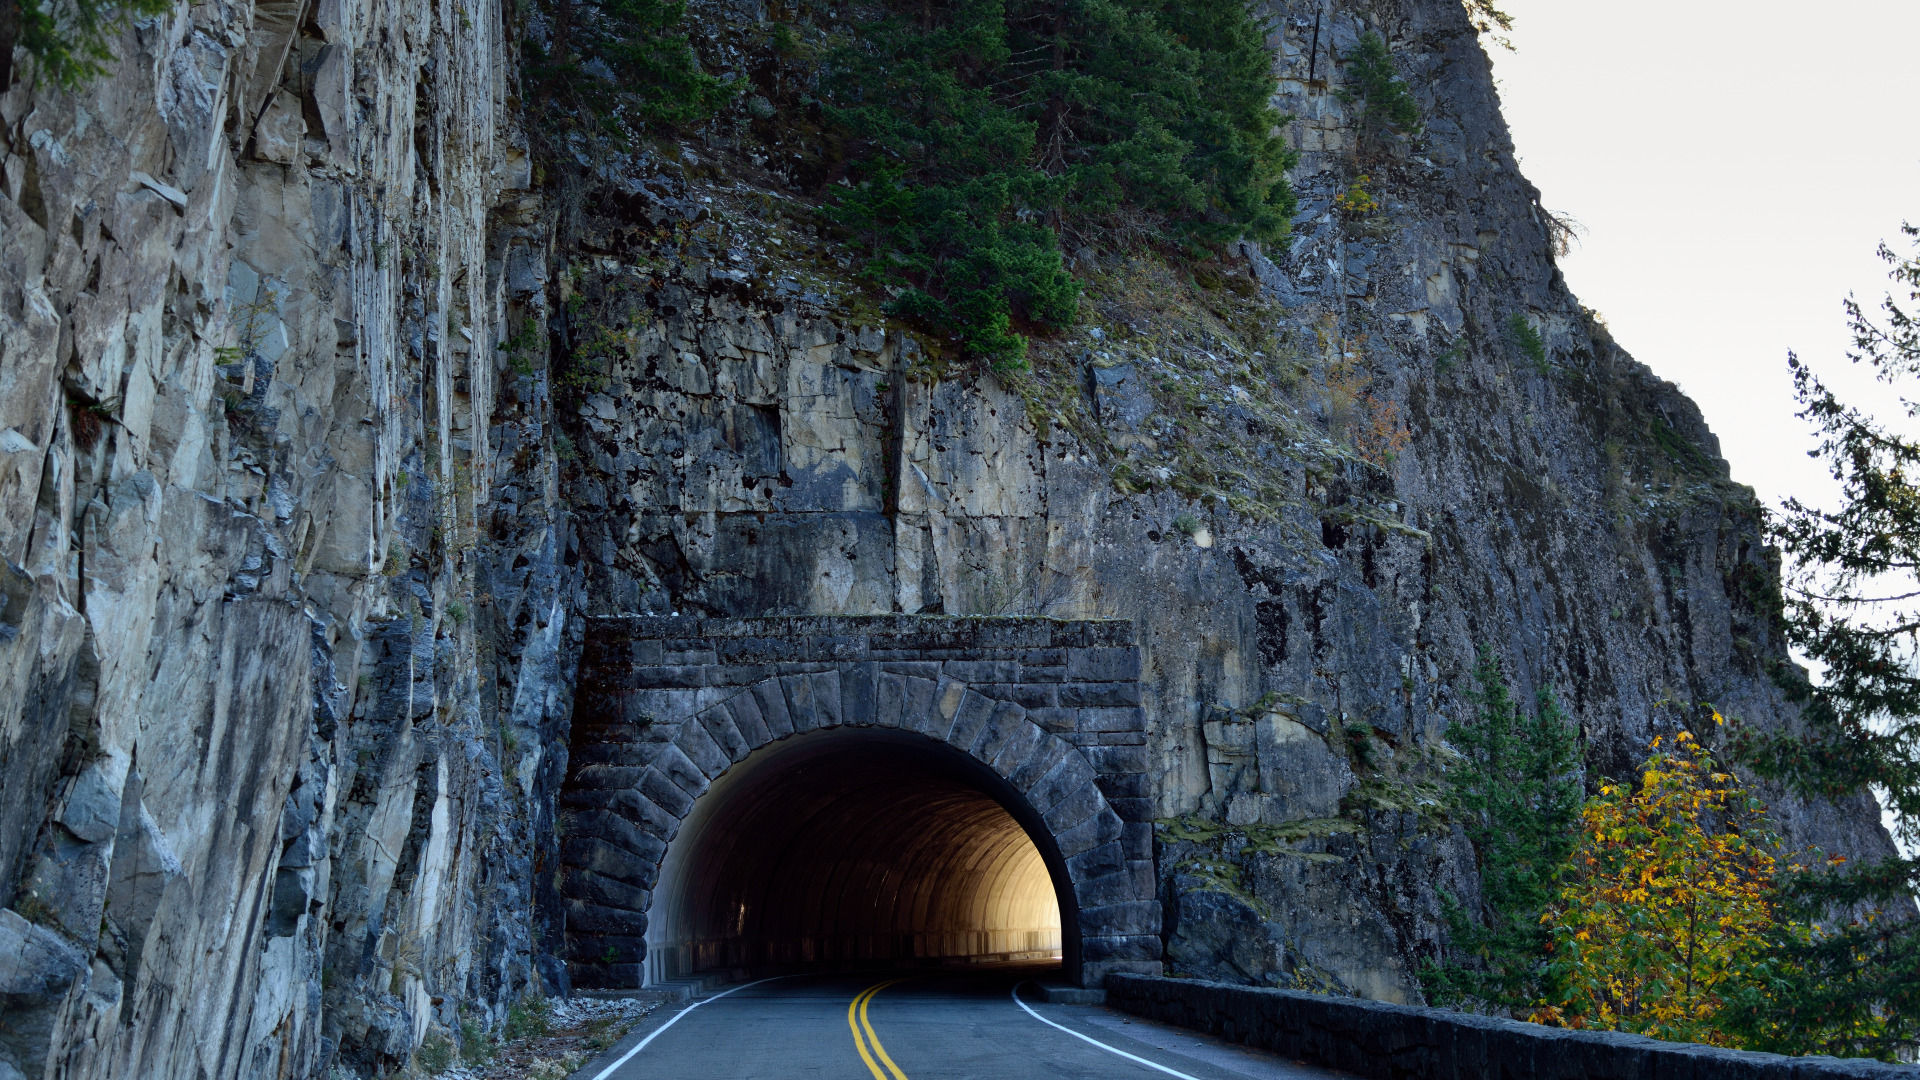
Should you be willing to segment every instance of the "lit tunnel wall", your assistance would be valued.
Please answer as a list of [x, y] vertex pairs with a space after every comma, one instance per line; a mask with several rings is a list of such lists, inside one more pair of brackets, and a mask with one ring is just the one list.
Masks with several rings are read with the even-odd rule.
[[713, 968], [786, 969], [799, 967], [1048, 957], [1075, 951], [1072, 912], [1060, 910], [1065, 872], [1049, 833], [1005, 779], [966, 755], [920, 735], [894, 730], [835, 729], [800, 735], [763, 747], [730, 769], [698, 800], [667, 850], [648, 921], [646, 975], [648, 983]]

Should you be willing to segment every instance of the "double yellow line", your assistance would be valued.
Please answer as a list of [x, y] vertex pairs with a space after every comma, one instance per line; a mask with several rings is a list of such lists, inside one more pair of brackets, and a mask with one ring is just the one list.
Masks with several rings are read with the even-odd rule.
[[[907, 979], [900, 978], [880, 982], [861, 992], [849, 1005], [848, 1021], [858, 1052], [876, 1080], [908, 1080], [905, 1074], [888, 1055], [867, 1017], [868, 1005], [879, 992]], [[882, 1071], [881, 1064], [885, 1066], [886, 1072]]]

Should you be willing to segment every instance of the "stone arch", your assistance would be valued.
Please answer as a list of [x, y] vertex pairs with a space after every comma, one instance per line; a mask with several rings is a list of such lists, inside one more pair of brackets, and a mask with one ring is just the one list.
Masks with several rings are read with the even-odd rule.
[[[722, 631], [750, 621], [753, 630], [786, 629], [794, 647], [769, 650], [765, 636], [752, 636], [759, 651], [786, 657], [777, 665], [741, 663], [728, 653], [724, 632], [714, 648], [662, 647], [661, 624], [695, 620], [598, 620], [606, 636], [586, 649], [568, 779], [563, 789], [563, 876], [569, 968], [582, 986], [629, 986], [670, 973], [659, 957], [647, 964], [649, 927], [656, 897], [684, 884], [661, 876], [674, 865], [673, 844], [708, 792], [738, 766], [785, 743], [835, 731], [886, 734], [900, 745], [934, 745], [969, 762], [973, 784], [1006, 808], [1045, 858], [1059, 898], [1062, 945], [1068, 976], [1096, 983], [1109, 969], [1159, 971], [1159, 908], [1152, 885], [1150, 824], [1137, 820], [1144, 798], [1136, 653], [1129, 639], [1117, 646], [1075, 624], [1041, 620], [905, 620], [925, 640], [923, 622], [964, 623], [974, 642], [936, 636], [938, 659], [900, 659], [901, 616], [832, 619], [834, 635], [818, 635], [822, 620], [726, 620]], [[980, 631], [1009, 623], [1021, 633], [982, 640]], [[666, 665], [635, 662], [670, 658], [707, 662]]]

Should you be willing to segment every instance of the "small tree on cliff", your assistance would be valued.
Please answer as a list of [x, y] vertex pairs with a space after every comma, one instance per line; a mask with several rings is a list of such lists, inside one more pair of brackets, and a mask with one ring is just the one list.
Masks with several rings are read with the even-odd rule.
[[[1798, 401], [1823, 438], [1817, 451], [1841, 485], [1840, 506], [1828, 511], [1794, 499], [1784, 504], [1773, 533], [1792, 563], [1784, 601], [1788, 643], [1820, 666], [1819, 679], [1785, 660], [1775, 666], [1774, 678], [1800, 707], [1805, 722], [1800, 730], [1748, 735], [1741, 749], [1756, 769], [1813, 798], [1834, 799], [1873, 790], [1894, 814], [1897, 832], [1910, 848], [1920, 845], [1920, 671], [1915, 665], [1920, 619], [1920, 443], [1868, 411], [1841, 401], [1798, 357], [1788, 357]], [[1793, 873], [1784, 882], [1788, 901], [1824, 929], [1801, 939], [1782, 939], [1768, 963], [1765, 982], [1741, 1000], [1735, 1022], [1754, 1045], [1770, 1049], [1888, 1057], [1920, 1046], [1920, 919], [1914, 918], [1920, 859], [1893, 857], [1868, 863]], [[1920, 259], [1881, 245], [1898, 295], [1884, 299], [1878, 320], [1850, 298], [1844, 303], [1855, 343], [1848, 357], [1894, 387], [1920, 376]], [[1907, 422], [1920, 416], [1920, 401], [1893, 395]], [[1905, 235], [1920, 241], [1920, 229], [1907, 225]]]

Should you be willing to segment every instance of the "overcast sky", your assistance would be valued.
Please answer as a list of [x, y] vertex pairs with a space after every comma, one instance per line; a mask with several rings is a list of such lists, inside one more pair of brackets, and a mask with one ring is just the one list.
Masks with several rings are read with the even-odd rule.
[[1491, 49], [1502, 99], [1525, 174], [1541, 189], [1543, 205], [1585, 224], [1588, 234], [1561, 264], [1572, 291], [1604, 317], [1618, 342], [1700, 404], [1737, 481], [1752, 485], [1769, 505], [1788, 495], [1830, 505], [1837, 486], [1807, 453], [1816, 442], [1795, 412], [1785, 358], [1792, 349], [1855, 402], [1888, 401], [1890, 388], [1863, 378], [1844, 358], [1849, 341], [1841, 301], [1849, 292], [1876, 306], [1890, 284], [1875, 251], [1881, 239], [1908, 253], [1900, 222], [1920, 222], [1920, 62], [1920, 0], [1827, 0], [1818, 4], [1720, 0], [1508, 0], [1516, 52]]
[[1888, 391], [1845, 375], [1847, 335], [1840, 303], [1849, 290], [1876, 303], [1889, 284], [1874, 249], [1883, 238], [1899, 246], [1902, 219], [1920, 222], [1920, 60], [1920, 3], [1915, 0], [1827, 0], [1818, 4], [1720, 0], [1508, 0], [1516, 53], [1492, 49], [1494, 71], [1525, 173], [1540, 189], [1545, 207], [1577, 218], [1589, 233], [1562, 265], [1572, 290], [1603, 317], [1622, 346], [1700, 403], [1737, 480], [1754, 486], [1770, 504], [1787, 494], [1819, 498], [1833, 489], [1821, 467], [1804, 455], [1814, 442], [1794, 412], [1785, 360], [1790, 349], [1853, 389], [1856, 399]]

